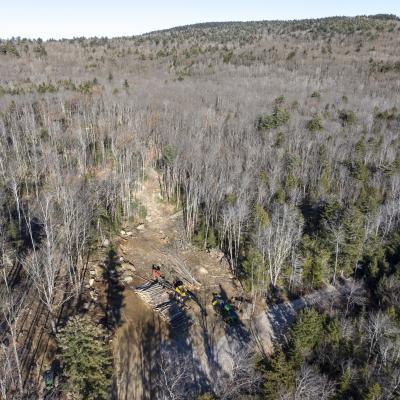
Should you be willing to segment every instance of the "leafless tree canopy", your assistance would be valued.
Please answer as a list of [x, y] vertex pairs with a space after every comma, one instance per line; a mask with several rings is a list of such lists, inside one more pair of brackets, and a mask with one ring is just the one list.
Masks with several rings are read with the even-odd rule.
[[[400, 23], [394, 15], [280, 22], [202, 24], [126, 38], [81, 38], [43, 41], [18, 38], [0, 41], [0, 239], [1, 305], [0, 387], [2, 399], [23, 398], [29, 385], [24, 372], [26, 365], [23, 343], [28, 343], [37, 321], [56, 335], [58, 317], [64, 305], [77, 301], [84, 288], [86, 262], [95, 244], [111, 238], [122, 220], [132, 220], [139, 211], [133, 193], [144, 177], [144, 167], [150, 164], [158, 170], [163, 196], [182, 207], [186, 238], [205, 248], [218, 247], [225, 253], [233, 273], [251, 290], [251, 296], [264, 298], [278, 291], [295, 295], [352, 278], [338, 320], [345, 321], [338, 334], [343, 346], [357, 343], [367, 356], [356, 365], [365, 367], [362, 383], [350, 374], [348, 388], [340, 396], [365, 396], [379, 389], [379, 398], [394, 399], [400, 393], [399, 320], [400, 126], [400, 48], [398, 44]], [[346, 378], [347, 368], [337, 369], [329, 376], [306, 360], [292, 372], [290, 388], [280, 398], [301, 399], [328, 399]], [[260, 378], [247, 363], [238, 363], [233, 380], [217, 383], [214, 392], [222, 399], [256, 396], [264, 391]], [[161, 360], [160, 398], [183, 399], [187, 371]], [[32, 330], [23, 326], [26, 321], [32, 322]], [[318, 343], [312, 350], [318, 360]], [[342, 359], [337, 365], [352, 363]]]

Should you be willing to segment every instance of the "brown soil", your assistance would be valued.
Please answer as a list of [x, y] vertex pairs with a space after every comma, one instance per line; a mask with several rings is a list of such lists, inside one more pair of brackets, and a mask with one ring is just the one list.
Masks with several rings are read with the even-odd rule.
[[168, 329], [164, 322], [132, 291], [127, 291], [124, 299], [123, 324], [118, 331], [114, 340], [114, 346], [116, 362], [116, 369], [118, 398], [123, 399], [150, 399], [154, 398], [154, 391], [155, 385], [153, 381], [154, 378], [162, 342], [168, 339]]
[[[184, 228], [181, 212], [161, 198], [157, 172], [148, 168], [143, 186], [136, 197], [147, 208], [147, 216], [143, 225], [125, 228], [119, 241], [118, 257], [122, 256], [126, 262], [122, 266], [121, 279], [127, 282], [122, 295], [121, 322], [116, 332], [113, 345], [116, 369], [116, 390], [118, 399], [149, 400], [157, 398], [158, 384], [162, 379], [160, 365], [171, 364], [175, 373], [178, 366], [174, 361], [184, 362], [193, 386], [198, 392], [213, 388], [219, 377], [231, 375], [235, 361], [240, 362], [241, 352], [247, 347], [269, 353], [273, 352], [273, 341], [285, 341], [284, 332], [293, 321], [298, 311], [307, 306], [319, 303], [330, 303], [339, 296], [339, 292], [331, 287], [293, 301], [288, 301], [269, 308], [265, 303], [254, 304], [254, 310], [249, 302], [238, 308], [239, 324], [232, 326], [226, 325], [211, 307], [212, 292], [223, 293], [228, 299], [245, 296], [240, 284], [231, 274], [229, 265], [221, 252], [200, 250], [186, 243], [183, 237]], [[191, 301], [186, 312], [192, 321], [190, 328], [184, 332], [173, 330], [133, 290], [137, 286], [145, 283], [151, 274], [151, 266], [155, 263], [163, 264], [162, 273], [170, 282], [175, 277], [188, 278], [186, 282], [198, 299], [198, 303]]]
[[[192, 364], [191, 372], [194, 384], [201, 388], [206, 388], [217, 375], [230, 373], [230, 357], [252, 340], [244, 320], [243, 325], [233, 328], [226, 325], [214, 312], [211, 305], [212, 291], [224, 292], [228, 298], [243, 295], [239, 282], [231, 275], [228, 264], [221, 253], [202, 251], [186, 244], [182, 237], [183, 228], [182, 213], [177, 211], [174, 206], [163, 201], [160, 192], [158, 175], [152, 168], [146, 172], [146, 179], [141, 190], [137, 194], [137, 199], [147, 208], [147, 216], [143, 227], [124, 227], [126, 233], [120, 243], [119, 254], [135, 268], [135, 272], [123, 271], [121, 276], [132, 280], [123, 292], [122, 323], [118, 329], [114, 338], [114, 351], [116, 365], [118, 399], [154, 399], [157, 388], [160, 361], [172, 357], [190, 357]], [[151, 266], [154, 262], [163, 264], [162, 272], [169, 281], [177, 276], [182, 277], [179, 273], [184, 269], [190, 273], [198, 284], [188, 285], [197, 296], [200, 306], [192, 300], [186, 311], [193, 322], [187, 332], [172, 331], [168, 326], [131, 288], [146, 282], [139, 277], [150, 278]]]

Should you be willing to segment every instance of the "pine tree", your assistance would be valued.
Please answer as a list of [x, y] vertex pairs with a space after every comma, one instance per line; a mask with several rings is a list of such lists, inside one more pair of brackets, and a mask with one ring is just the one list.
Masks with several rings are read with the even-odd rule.
[[374, 383], [376, 384], [371, 385], [368, 390], [365, 396], [364, 397], [365, 400], [377, 400], [381, 399], [381, 395], [382, 395], [381, 391], [381, 387], [378, 383]]
[[308, 235], [305, 235], [302, 242], [303, 264], [303, 283], [306, 288], [320, 288], [322, 285], [327, 272], [330, 255], [328, 251], [322, 247], [320, 243], [316, 240], [311, 239]]
[[338, 384], [337, 396], [335, 397], [338, 399], [344, 399], [349, 398], [349, 394], [351, 389], [351, 372], [349, 368], [344, 371], [344, 372], [341, 377]]
[[110, 350], [108, 346], [104, 344], [102, 337], [103, 333], [101, 329], [94, 325], [90, 320], [88, 316], [74, 316], [68, 322], [66, 326], [59, 331], [58, 341], [60, 353], [59, 356], [62, 366], [64, 375], [67, 381], [66, 386], [69, 393], [75, 397], [80, 398], [97, 400], [109, 398], [109, 388], [111, 384], [111, 365]]
[[299, 315], [297, 320], [292, 329], [291, 334], [291, 348], [289, 352], [292, 359], [295, 365], [299, 365], [313, 350], [320, 342], [323, 338], [323, 318], [315, 309], [304, 309]]
[[341, 257], [341, 261], [340, 263], [344, 273], [350, 275], [361, 258], [362, 254], [365, 234], [363, 223], [363, 214], [355, 207], [348, 209], [344, 217], [345, 244], [342, 249]]
[[265, 264], [263, 261], [262, 255], [256, 247], [248, 245], [243, 253], [242, 269], [245, 275], [245, 281], [246, 285], [251, 291], [258, 282], [263, 281], [262, 275], [265, 273]]
[[327, 199], [327, 200], [323, 206], [321, 213], [321, 216], [326, 226], [327, 225], [337, 224], [341, 221], [343, 212], [343, 207], [342, 205], [337, 198], [333, 197]]
[[307, 122], [306, 127], [310, 132], [314, 133], [322, 130], [323, 129], [323, 125], [322, 118], [320, 114], [315, 114], [312, 119]]
[[278, 398], [279, 392], [289, 393], [294, 381], [294, 371], [292, 363], [288, 361], [282, 351], [278, 351], [273, 357], [269, 368], [265, 375], [264, 394], [266, 400], [274, 400]]
[[385, 257], [385, 249], [379, 237], [375, 236], [369, 239], [365, 247], [365, 251], [363, 259], [364, 273], [369, 278], [371, 282], [377, 280], [383, 273], [388, 272], [389, 267]]
[[268, 213], [263, 207], [261, 204], [258, 203], [255, 205], [254, 214], [255, 221], [258, 227], [264, 227], [269, 224], [270, 221]]

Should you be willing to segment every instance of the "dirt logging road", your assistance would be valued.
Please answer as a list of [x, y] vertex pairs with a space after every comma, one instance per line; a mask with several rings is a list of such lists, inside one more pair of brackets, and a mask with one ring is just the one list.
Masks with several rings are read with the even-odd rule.
[[[249, 303], [241, 303], [238, 308], [238, 324], [231, 326], [222, 321], [221, 317], [215, 314], [211, 304], [213, 293], [222, 293], [227, 299], [242, 298], [244, 294], [240, 284], [232, 275], [223, 254], [217, 251], [201, 251], [185, 243], [182, 233], [183, 229], [182, 213], [178, 212], [174, 206], [164, 201], [160, 193], [158, 175], [152, 168], [146, 170], [146, 178], [141, 189], [137, 194], [137, 200], [146, 207], [147, 213], [144, 223], [134, 227], [124, 227], [118, 249], [118, 257], [123, 258], [121, 278], [125, 285], [121, 306], [121, 322], [113, 341], [114, 355], [116, 359], [116, 386], [119, 399], [155, 399], [168, 390], [182, 391], [183, 398], [203, 392], [210, 388], [226, 393], [231, 393], [240, 376], [246, 373], [245, 356], [256, 351], [267, 353], [272, 351], [274, 338], [282, 334], [300, 309], [321, 299], [326, 302], [333, 301], [336, 291], [332, 287], [294, 302], [277, 305], [268, 310], [264, 307], [254, 307]], [[162, 265], [162, 273], [169, 282], [180, 277], [196, 296], [196, 301], [190, 301], [184, 311], [190, 324], [174, 329], [140, 296], [132, 289], [145, 283], [151, 276], [151, 266], [157, 263]], [[253, 375], [249, 385], [257, 378]]]

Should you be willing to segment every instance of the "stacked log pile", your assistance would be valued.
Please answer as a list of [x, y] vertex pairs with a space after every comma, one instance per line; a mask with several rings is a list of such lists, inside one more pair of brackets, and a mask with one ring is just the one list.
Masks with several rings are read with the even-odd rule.
[[170, 295], [162, 285], [158, 283], [147, 283], [144, 285], [139, 287], [133, 288], [136, 293], [148, 304], [153, 308], [153, 310], [160, 314], [161, 318], [167, 322], [173, 329], [186, 330], [190, 324], [190, 320], [181, 305], [174, 299], [170, 297]]

